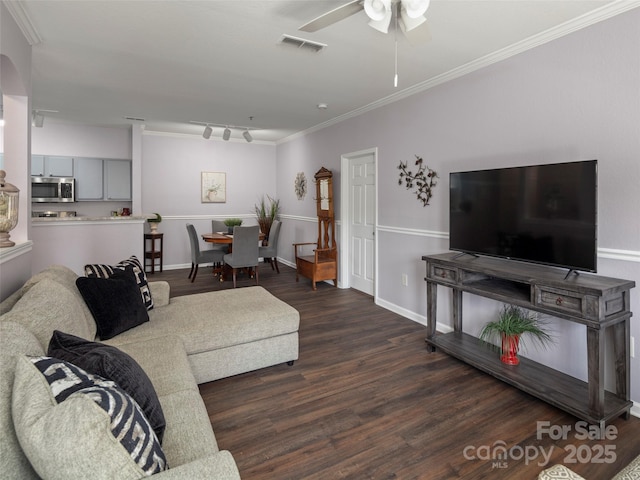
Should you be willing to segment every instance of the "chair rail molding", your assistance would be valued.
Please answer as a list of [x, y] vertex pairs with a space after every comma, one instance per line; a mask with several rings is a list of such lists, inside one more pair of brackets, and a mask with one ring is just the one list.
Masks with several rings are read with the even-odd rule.
[[33, 247], [33, 241], [30, 240], [25, 242], [18, 244], [12, 247], [4, 248], [0, 249], [0, 265], [4, 263], [12, 260], [19, 257], [32, 251]]

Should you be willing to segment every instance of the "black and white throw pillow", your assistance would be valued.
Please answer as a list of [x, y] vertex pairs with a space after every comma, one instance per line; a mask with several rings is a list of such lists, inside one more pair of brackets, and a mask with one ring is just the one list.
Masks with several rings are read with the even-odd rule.
[[145, 416], [139, 404], [114, 382], [89, 373], [70, 363], [50, 357], [31, 357], [30, 359], [45, 378], [49, 385], [56, 402], [60, 404], [75, 396], [82, 395], [91, 399], [111, 417], [110, 426], [112, 435], [124, 448], [131, 458], [147, 476], [168, 469], [166, 458], [154, 431]]
[[143, 266], [137, 257], [134, 255], [120, 262], [116, 265], [96, 264], [89, 264], [85, 265], [85, 277], [110, 278], [113, 274], [114, 270], [124, 270], [127, 266], [131, 266], [135, 275], [137, 284], [140, 289], [143, 303], [147, 310], [153, 309], [153, 301], [145, 272]]

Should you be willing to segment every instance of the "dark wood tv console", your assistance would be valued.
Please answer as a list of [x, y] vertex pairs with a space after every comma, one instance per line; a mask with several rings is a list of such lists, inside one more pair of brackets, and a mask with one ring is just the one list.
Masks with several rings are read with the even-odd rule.
[[[628, 418], [632, 404], [629, 397], [630, 369], [629, 345], [630, 337], [630, 292], [636, 282], [588, 274], [566, 276], [566, 272], [558, 268], [488, 257], [479, 257], [451, 252], [421, 257], [426, 262], [427, 336], [426, 341], [430, 351], [440, 350], [573, 415], [603, 428], [607, 420], [623, 415]], [[588, 378], [585, 382], [525, 358], [516, 366], [506, 365], [499, 361], [498, 348], [462, 331], [462, 292], [489, 298], [581, 324], [586, 325]], [[437, 285], [451, 288], [453, 293], [453, 333], [436, 333]], [[609, 331], [613, 337], [613, 359], [615, 366], [615, 392], [605, 391], [605, 335]], [[571, 339], [557, 339], [566, 342]]]

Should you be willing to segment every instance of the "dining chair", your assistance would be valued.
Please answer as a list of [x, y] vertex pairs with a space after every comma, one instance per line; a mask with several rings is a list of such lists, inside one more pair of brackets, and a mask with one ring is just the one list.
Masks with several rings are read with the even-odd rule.
[[198, 271], [199, 264], [207, 264], [209, 263], [218, 264], [222, 262], [225, 254], [225, 251], [217, 249], [213, 249], [201, 251], [199, 245], [199, 239], [193, 224], [186, 224], [190, 242], [191, 252], [191, 269], [188, 277], [192, 283], [194, 282]]
[[222, 220], [214, 220], [216, 219], [212, 220], [212, 232], [217, 233], [227, 233], [227, 227]]
[[[222, 220], [212, 220], [212, 233], [227, 233], [227, 227]], [[219, 250], [224, 252], [222, 253], [228, 253], [228, 245], [220, 244], [211, 244], [211, 248], [214, 250]]]
[[268, 241], [268, 245], [259, 247], [259, 256], [263, 258], [270, 263], [273, 271], [275, 264], [275, 269], [279, 275], [279, 268], [277, 260], [277, 252], [278, 240], [281, 226], [281, 222], [277, 220], [274, 220], [271, 227], [269, 234]]
[[252, 226], [234, 226], [232, 248], [232, 252], [228, 254], [224, 255], [224, 261], [228, 266], [232, 268], [233, 285], [236, 289], [236, 278], [238, 269], [247, 268], [254, 268], [256, 283], [258, 285], [259, 241], [259, 225]]

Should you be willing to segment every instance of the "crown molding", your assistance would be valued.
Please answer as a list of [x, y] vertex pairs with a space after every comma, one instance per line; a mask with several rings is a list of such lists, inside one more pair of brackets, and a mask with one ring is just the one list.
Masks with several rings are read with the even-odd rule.
[[14, 0], [4, 0], [4, 4], [25, 37], [28, 43], [32, 46], [36, 45], [42, 42], [42, 38], [31, 19], [22, 1]]
[[461, 66], [434, 77], [347, 113], [333, 118], [327, 121], [279, 140], [278, 144], [286, 143], [309, 134], [392, 103], [427, 90], [444, 83], [463, 76], [536, 47], [552, 41], [630, 10], [640, 7], [640, 0], [615, 0], [610, 3], [545, 31], [527, 38], [509, 46], [486, 55]]

